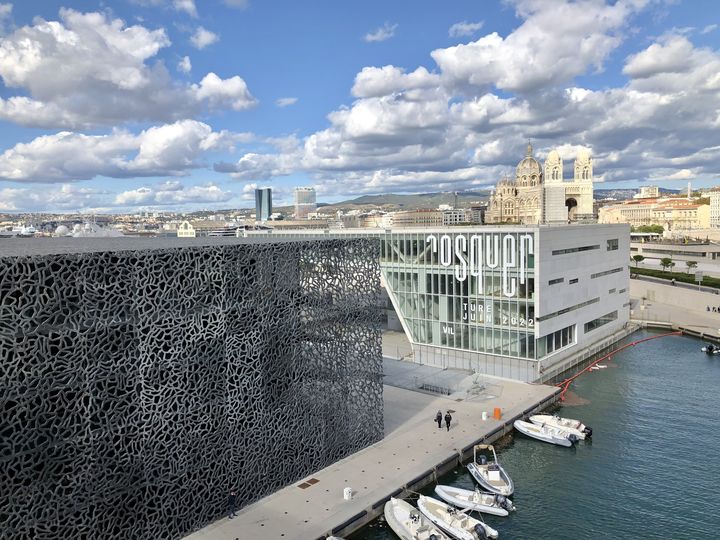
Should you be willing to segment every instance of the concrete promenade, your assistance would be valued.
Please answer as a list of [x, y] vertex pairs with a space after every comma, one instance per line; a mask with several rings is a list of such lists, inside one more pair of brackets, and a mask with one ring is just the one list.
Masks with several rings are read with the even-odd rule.
[[[470, 445], [489, 433], [491, 439], [502, 434], [506, 422], [556, 395], [557, 388], [486, 377], [480, 379], [469, 374], [457, 392], [447, 397], [441, 397], [386, 385], [384, 389], [385, 439], [245, 508], [233, 519], [223, 518], [188, 536], [187, 540], [320, 539], [334, 530], [341, 535], [347, 534], [382, 511], [384, 500], [404, 487], [419, 489], [435, 472], [439, 474], [455, 466], [460, 455]], [[452, 411], [453, 421], [449, 433], [445, 428], [439, 429], [433, 420], [437, 410]], [[501, 421], [492, 420], [493, 407], [500, 407], [504, 413]], [[343, 489], [347, 486], [353, 489], [353, 498], [349, 501], [343, 500]], [[489, 412], [489, 419], [484, 421], [480, 418], [483, 411]], [[308, 487], [305, 482], [312, 479], [316, 481]], [[521, 475], [514, 480], [522, 483]], [[251, 485], [239, 489], [252, 489]]]
[[695, 332], [720, 338], [720, 312], [713, 312], [712, 307], [720, 308], [720, 295], [713, 292], [700, 291], [679, 287], [666, 283], [659, 283], [652, 281], [632, 279], [630, 283], [631, 309], [631, 319], [640, 322], [651, 322], [664, 323], [671, 327], [688, 329]]

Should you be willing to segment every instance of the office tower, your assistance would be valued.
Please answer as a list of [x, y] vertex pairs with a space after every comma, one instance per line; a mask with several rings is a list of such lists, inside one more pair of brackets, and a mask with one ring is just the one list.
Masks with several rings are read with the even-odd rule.
[[316, 193], [314, 188], [310, 187], [297, 187], [295, 190], [295, 219], [307, 219], [309, 213], [315, 212], [317, 208], [316, 201]]
[[256, 221], [265, 221], [269, 220], [272, 213], [272, 192], [271, 188], [260, 188], [255, 190], [256, 214]]

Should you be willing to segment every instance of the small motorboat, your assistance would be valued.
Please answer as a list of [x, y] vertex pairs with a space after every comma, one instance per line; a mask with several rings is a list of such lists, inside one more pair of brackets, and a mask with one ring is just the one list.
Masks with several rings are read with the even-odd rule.
[[401, 540], [452, 540], [429, 520], [417, 509], [405, 501], [400, 499], [391, 498], [384, 506], [384, 515], [387, 523], [390, 527]]
[[484, 540], [488, 538], [498, 538], [498, 532], [482, 521], [468, 515], [464, 512], [458, 510], [454, 507], [431, 497], [421, 495], [418, 500], [418, 508], [431, 522], [455, 538], [462, 540]]
[[587, 437], [591, 437], [593, 432], [592, 428], [583, 424], [581, 421], [567, 418], [563, 418], [557, 415], [533, 415], [529, 417], [530, 422], [531, 422], [537, 426], [547, 425], [548, 426], [557, 427], [576, 435], [579, 439], [583, 440]]
[[709, 355], [718, 354], [720, 354], [720, 346], [715, 346], [711, 344], [709, 344], [704, 347], [701, 348], [701, 351]]
[[571, 447], [579, 439], [576, 435], [560, 428], [547, 425], [537, 426], [533, 423], [517, 420], [513, 424], [515, 429], [528, 436], [542, 441], [566, 447]]
[[494, 493], [486, 493], [479, 490], [470, 490], [444, 485], [435, 485], [435, 492], [439, 497], [448, 503], [462, 509], [490, 514], [500, 516], [507, 516], [510, 511], [514, 511], [515, 508], [511, 500], [504, 496]]
[[[482, 444], [480, 445], [475, 445], [473, 451], [473, 461], [467, 467], [472, 476], [482, 487], [491, 492], [506, 496], [512, 495], [514, 488], [513, 482], [510, 477], [499, 463], [493, 446]], [[488, 460], [486, 453], [492, 455], [492, 459]], [[478, 451], [480, 451], [480, 455], [478, 457]]]

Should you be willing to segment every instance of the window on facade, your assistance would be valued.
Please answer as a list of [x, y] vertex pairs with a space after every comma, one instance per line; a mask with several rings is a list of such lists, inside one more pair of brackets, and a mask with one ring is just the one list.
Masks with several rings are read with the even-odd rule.
[[564, 278], [557, 278], [548, 281], [548, 285], [552, 285], [564, 282]]
[[558, 250], [553, 250], [552, 253], [553, 256], [585, 251], [600, 249], [600, 245], [591, 245], [589, 246], [583, 246]]
[[545, 356], [575, 343], [575, 324], [558, 330], [539, 339], [538, 340], [538, 357]]
[[584, 332], [587, 333], [617, 319], [618, 314], [616, 310], [591, 321], [585, 323], [584, 328]]
[[620, 294], [625, 293], [627, 289], [623, 288], [622, 290], [621, 288], [618, 292], [618, 294]]
[[569, 280], [569, 284], [573, 284], [578, 283], [578, 278], [574, 278]]
[[608, 292], [608, 294], [612, 294], [616, 292], [616, 290], [614, 287], [612, 290], [611, 288]]
[[592, 299], [573, 306], [568, 307], [561, 310], [538, 317], [536, 321], [544, 321], [558, 316], [581, 308], [591, 304], [599, 302], [599, 297], [597, 297]]
[[607, 242], [607, 251], [619, 250], [618, 249], [618, 239], [608, 239]]
[[613, 269], [591, 274], [591, 279], [593, 279], [607, 275], [615, 273], [622, 272], [624, 269], [624, 267], [619, 267]]

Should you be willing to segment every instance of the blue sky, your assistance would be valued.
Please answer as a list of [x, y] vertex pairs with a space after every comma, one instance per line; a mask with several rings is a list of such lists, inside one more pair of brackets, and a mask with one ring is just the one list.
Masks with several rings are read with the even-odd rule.
[[188, 210], [204, 208], [249, 207], [254, 186], [273, 186], [275, 203], [290, 203], [293, 186], [314, 185], [321, 201], [335, 201], [369, 193], [475, 189], [490, 187], [521, 159], [527, 139], [531, 139], [540, 158], [557, 147], [565, 161], [566, 178], [578, 147], [592, 150], [599, 187], [633, 187], [647, 182], [673, 188], [717, 184], [720, 165], [720, 8], [715, 1], [575, 0], [338, 2], [328, 0], [309, 2], [243, 0], [117, 0], [110, 2], [85, 1], [0, 3], [0, 123], [0, 211], [131, 211], [135, 209]]

